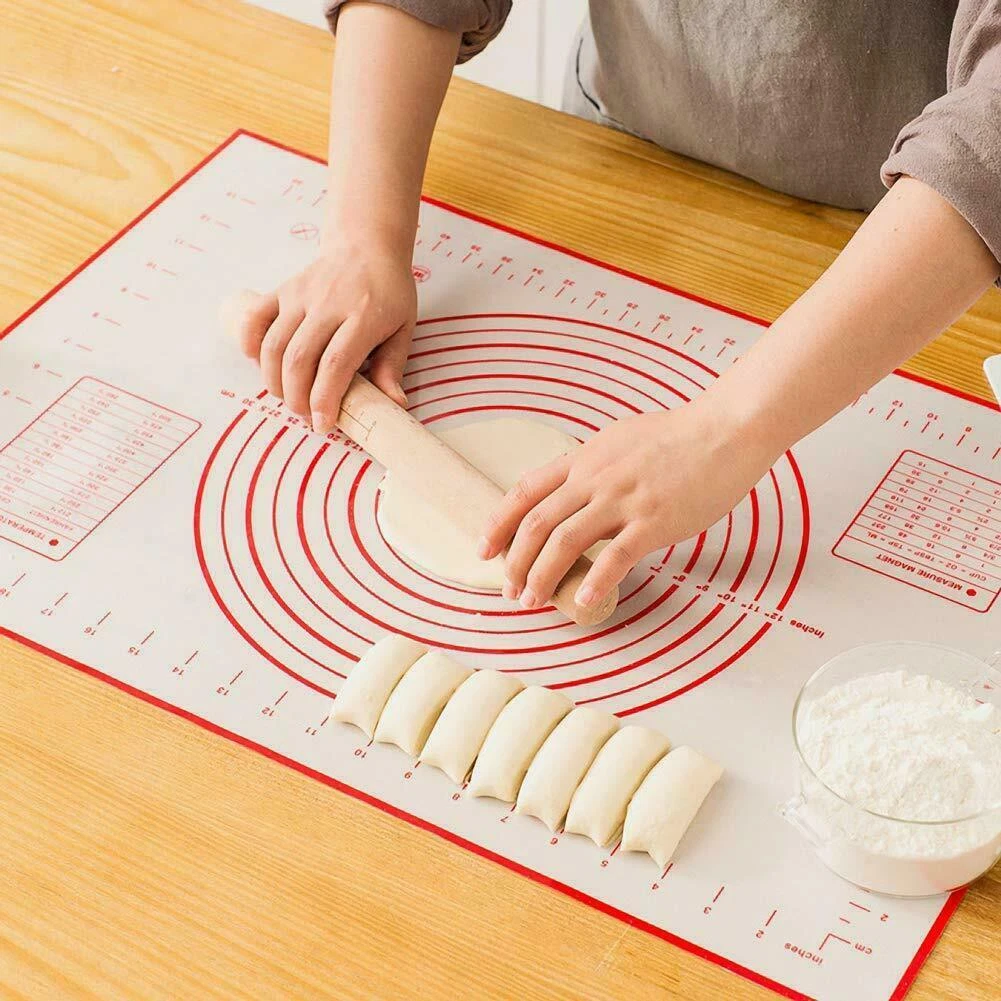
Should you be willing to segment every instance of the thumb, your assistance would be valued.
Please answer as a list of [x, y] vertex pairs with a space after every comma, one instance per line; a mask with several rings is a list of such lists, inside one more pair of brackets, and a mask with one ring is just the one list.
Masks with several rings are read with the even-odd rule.
[[255, 360], [259, 359], [261, 344], [271, 324], [277, 316], [279, 309], [277, 293], [261, 294], [248, 288], [223, 301], [220, 310], [220, 316], [227, 333], [236, 340], [244, 354]]
[[407, 398], [402, 386], [402, 376], [408, 357], [413, 329], [413, 323], [408, 323], [399, 329], [376, 349], [371, 357], [368, 375], [371, 382], [401, 407], [407, 407]]

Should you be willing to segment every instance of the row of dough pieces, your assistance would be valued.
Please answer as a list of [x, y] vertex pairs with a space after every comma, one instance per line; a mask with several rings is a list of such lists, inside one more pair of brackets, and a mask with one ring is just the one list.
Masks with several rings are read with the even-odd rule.
[[577, 707], [561, 693], [539, 686], [525, 687], [513, 676], [490, 670], [472, 671], [408, 638], [390, 634], [375, 644], [351, 671], [335, 701], [332, 718], [355, 725], [377, 742], [394, 744], [426, 765], [436, 766], [460, 786], [469, 775], [468, 793], [514, 803], [516, 812], [538, 818], [551, 830], [585, 835], [604, 848], [622, 831], [621, 849], [647, 852], [661, 867], [666, 866], [705, 798], [722, 773], [720, 767], [688, 746], [671, 750], [668, 740], [656, 730], [634, 725], [620, 728], [616, 717], [588, 707]]

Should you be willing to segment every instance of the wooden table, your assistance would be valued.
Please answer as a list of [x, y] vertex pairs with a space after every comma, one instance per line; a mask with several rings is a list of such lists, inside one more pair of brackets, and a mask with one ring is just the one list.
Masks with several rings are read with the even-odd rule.
[[[0, 643], [0, 998], [71, 999], [498, 997], [502, 998], [766, 998], [774, 995], [639, 931], [11, 642]], [[0, 327], [9, 322], [234, 129], [246, 127], [315, 154], [324, 153], [331, 40], [323, 33], [227, 0], [0, 0]], [[857, 215], [800, 202], [631, 139], [457, 80], [451, 90], [435, 142], [425, 188], [433, 196], [760, 317], [773, 318], [818, 276], [860, 221]], [[913, 998], [997, 998], [1001, 989], [1001, 870], [972, 889], [917, 982]], [[908, 367], [985, 396], [980, 360], [998, 347], [1001, 297], [993, 291]]]

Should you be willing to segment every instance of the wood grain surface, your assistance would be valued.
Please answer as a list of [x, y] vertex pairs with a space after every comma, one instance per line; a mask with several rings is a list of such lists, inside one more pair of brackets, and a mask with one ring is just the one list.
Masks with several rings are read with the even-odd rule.
[[[14, 643], [0, 642], [0, 998], [45, 1001], [88, 999], [481, 998], [769, 998], [771, 993], [650, 936]], [[324, 153], [331, 40], [322, 33], [231, 0], [0, 0], [0, 326], [6, 325], [237, 127], [245, 127], [315, 154]], [[803, 203], [632, 139], [458, 80], [449, 94], [427, 176], [427, 193], [596, 257], [767, 319], [772, 319], [818, 276], [859, 223], [855, 214]], [[913, 989], [913, 999], [995, 999], [1001, 995], [1001, 871], [973, 887]], [[999, 345], [1001, 298], [994, 290], [908, 367], [982, 396], [987, 393], [979, 362]]]

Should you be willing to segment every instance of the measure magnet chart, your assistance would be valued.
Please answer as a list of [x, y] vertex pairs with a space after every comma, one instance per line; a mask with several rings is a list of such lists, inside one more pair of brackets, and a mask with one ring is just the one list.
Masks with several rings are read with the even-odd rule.
[[[0, 622], [6, 634], [272, 757], [790, 998], [884, 1000], [903, 996], [960, 897], [899, 901], [858, 890], [827, 871], [777, 810], [796, 782], [791, 716], [797, 691], [817, 667], [850, 646], [887, 639], [935, 640], [984, 657], [996, 643], [1001, 579], [1001, 423], [995, 405], [904, 375], [892, 375], [785, 455], [735, 510], [697, 538], [650, 556], [623, 582], [618, 610], [599, 627], [580, 628], [552, 609], [523, 610], [489, 589], [458, 586], [406, 561], [379, 529], [381, 469], [341, 434], [318, 436], [261, 389], [259, 373], [219, 329], [219, 301], [242, 288], [271, 289], [314, 258], [323, 210], [324, 166], [249, 133], [238, 133], [11, 328], [0, 342]], [[736, 361], [762, 331], [758, 321], [426, 200], [413, 255], [421, 312], [404, 384], [412, 414], [436, 432], [486, 420], [527, 417], [581, 442], [618, 417], [684, 405]], [[418, 649], [436, 649], [466, 670], [490, 669], [560, 696], [697, 748], [724, 771], [672, 858], [662, 869], [648, 854], [594, 842], [456, 786], [446, 774], [329, 716], [351, 666], [387, 633]]]

